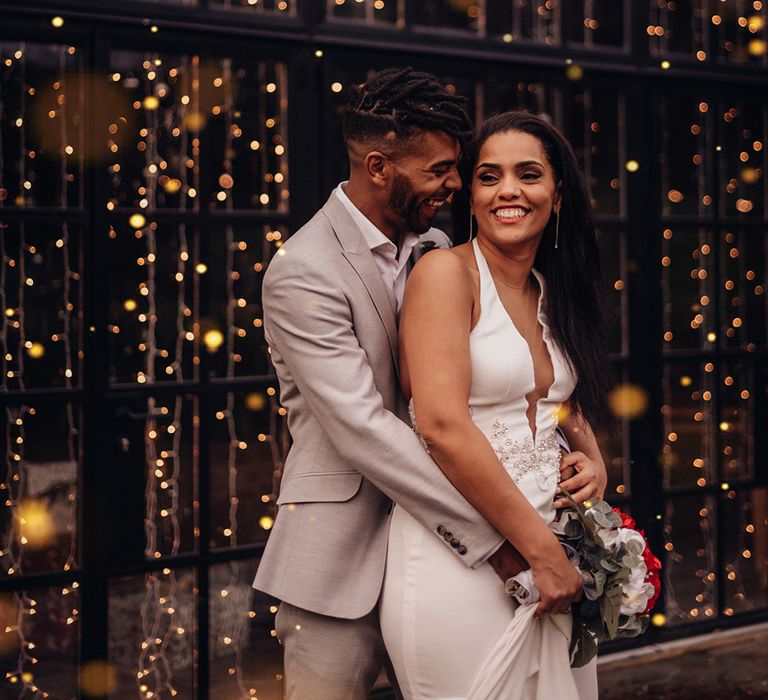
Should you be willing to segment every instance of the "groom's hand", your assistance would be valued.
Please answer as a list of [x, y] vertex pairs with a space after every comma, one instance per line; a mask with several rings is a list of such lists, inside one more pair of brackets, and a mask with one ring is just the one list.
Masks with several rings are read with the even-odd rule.
[[488, 558], [489, 562], [504, 583], [507, 579], [518, 574], [522, 571], [530, 568], [529, 564], [523, 555], [509, 542], [505, 541], [497, 551]]

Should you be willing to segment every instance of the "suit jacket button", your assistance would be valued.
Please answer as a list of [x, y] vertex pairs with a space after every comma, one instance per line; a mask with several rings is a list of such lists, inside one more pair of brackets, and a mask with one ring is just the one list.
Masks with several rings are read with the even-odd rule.
[[452, 539], [450, 543], [453, 548], [458, 548], [460, 544], [460, 542], [458, 539], [454, 538], [455, 539]]
[[467, 554], [467, 550], [466, 546], [462, 545], [460, 545], [457, 549], [458, 554], [463, 555]]
[[453, 535], [451, 532], [447, 531], [446, 531], [443, 536], [446, 541], [450, 542], [451, 538], [452, 540]]
[[437, 533], [442, 536], [445, 534], [446, 530], [446, 529], [443, 525], [439, 525], [437, 528]]

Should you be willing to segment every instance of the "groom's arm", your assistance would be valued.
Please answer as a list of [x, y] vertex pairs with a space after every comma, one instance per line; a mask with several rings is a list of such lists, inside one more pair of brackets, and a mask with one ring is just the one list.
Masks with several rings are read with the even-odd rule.
[[437, 535], [468, 566], [477, 567], [501, 546], [503, 538], [454, 487], [432, 461], [411, 429], [384, 406], [382, 397], [377, 390], [368, 357], [356, 337], [349, 303], [328, 272], [289, 254], [274, 259], [265, 278], [263, 292], [265, 327], [268, 341], [285, 365], [303, 398], [344, 461], [353, 466], [381, 490]]

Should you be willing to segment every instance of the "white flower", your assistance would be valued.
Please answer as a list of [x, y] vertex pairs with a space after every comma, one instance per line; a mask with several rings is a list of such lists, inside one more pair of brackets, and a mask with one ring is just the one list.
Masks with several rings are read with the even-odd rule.
[[648, 602], [653, 596], [655, 591], [653, 585], [645, 580], [647, 573], [647, 568], [644, 562], [642, 562], [630, 570], [629, 580], [621, 585], [622, 591], [622, 599], [620, 609], [620, 613], [626, 615], [633, 615], [643, 613], [647, 606]]
[[641, 555], [645, 548], [646, 544], [642, 535], [638, 532], [629, 528], [620, 528], [618, 531], [618, 541], [623, 544], [624, 544], [627, 551], [632, 554]]

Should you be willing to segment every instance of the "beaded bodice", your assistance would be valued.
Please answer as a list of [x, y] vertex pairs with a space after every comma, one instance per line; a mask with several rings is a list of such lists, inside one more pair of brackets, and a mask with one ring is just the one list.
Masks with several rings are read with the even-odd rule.
[[526, 475], [533, 475], [541, 489], [549, 491], [557, 486], [559, 475], [559, 467], [561, 454], [554, 430], [548, 432], [535, 442], [530, 436], [519, 439], [514, 439], [507, 423], [498, 418], [492, 424], [489, 442], [500, 461], [510, 475], [519, 485]]

